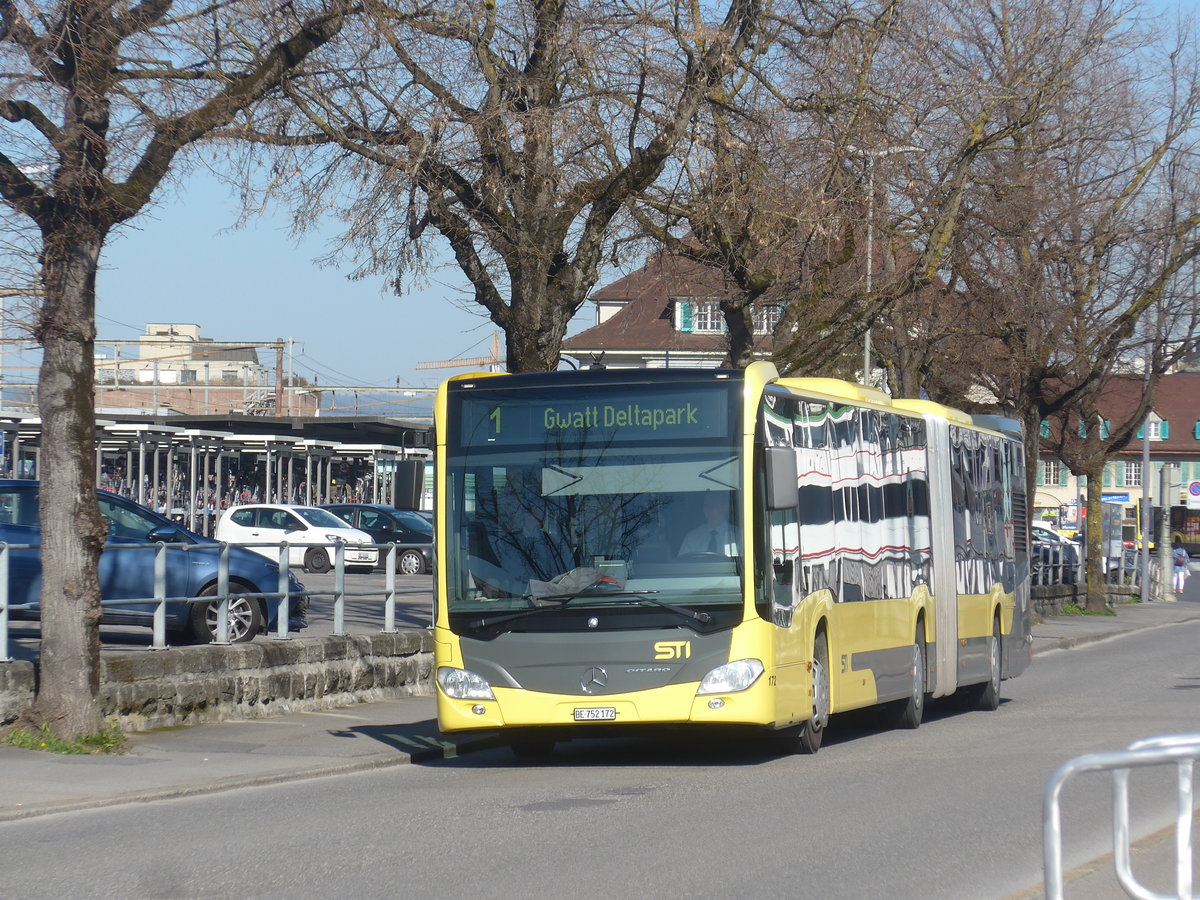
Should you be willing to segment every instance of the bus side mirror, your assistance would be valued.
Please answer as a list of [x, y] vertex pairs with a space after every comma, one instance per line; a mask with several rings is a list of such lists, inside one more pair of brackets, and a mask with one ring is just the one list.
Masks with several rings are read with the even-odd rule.
[[798, 499], [798, 476], [795, 450], [791, 447], [766, 447], [765, 454], [766, 500], [768, 509], [774, 510], [795, 509]]

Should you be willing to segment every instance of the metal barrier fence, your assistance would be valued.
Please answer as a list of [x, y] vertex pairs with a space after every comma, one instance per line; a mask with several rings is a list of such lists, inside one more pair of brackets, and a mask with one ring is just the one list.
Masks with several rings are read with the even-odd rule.
[[[1031, 585], [1038, 586], [1065, 584], [1082, 584], [1084, 579], [1084, 563], [1072, 552], [1055, 545], [1043, 544], [1034, 546], [1031, 570]], [[1140, 557], [1136, 549], [1126, 548], [1121, 557], [1105, 558], [1102, 562], [1103, 581], [1108, 584], [1127, 584], [1135, 587], [1141, 585]], [[1157, 586], [1159, 582], [1159, 562], [1156, 554], [1150, 557], [1151, 584]]]
[[[1200, 895], [1193, 895], [1193, 779], [1195, 762], [1200, 756], [1200, 733], [1149, 738], [1134, 743], [1125, 751], [1089, 754], [1070, 760], [1059, 768], [1047, 782], [1043, 799], [1043, 842], [1045, 895], [1048, 900], [1063, 900], [1062, 832], [1060, 802], [1060, 793], [1067, 779], [1082, 773], [1110, 771], [1113, 775], [1113, 842], [1114, 870], [1121, 887], [1129, 896], [1145, 900], [1198, 900]], [[1175, 828], [1175, 894], [1161, 894], [1150, 891], [1139, 883], [1132, 871], [1129, 814], [1129, 778], [1132, 769], [1173, 764], [1177, 767], [1177, 810]]]
[[1031, 572], [1031, 585], [1038, 586], [1079, 583], [1082, 575], [1081, 568], [1076, 555], [1066, 551], [1060, 545], [1042, 544], [1034, 546], [1034, 559]]
[[[384, 553], [384, 591], [348, 591], [345, 584], [345, 543], [334, 544], [333, 591], [292, 590], [289, 559], [290, 545], [286, 542], [236, 542], [212, 544], [157, 543], [113, 544], [105, 546], [104, 553], [155, 549], [152, 597], [101, 600], [102, 607], [122, 607], [121, 615], [146, 619], [152, 630], [151, 650], [167, 649], [166, 608], [169, 603], [205, 604], [220, 601], [213, 644], [229, 644], [229, 606], [233, 598], [279, 600], [275, 630], [269, 634], [276, 639], [288, 639], [291, 605], [296, 599], [330, 597], [333, 601], [333, 635], [345, 635], [345, 603], [348, 598], [380, 598], [383, 606], [383, 633], [396, 633], [396, 596], [426, 593], [426, 588], [398, 588], [396, 584], [397, 549], [395, 544], [357, 544], [354, 549], [376, 549]], [[167, 597], [167, 551], [173, 549], [185, 552], [211, 552], [215, 547], [218, 552], [216, 593], [202, 596]], [[269, 547], [278, 549], [279, 574], [275, 592], [230, 592], [229, 551], [231, 547], [244, 548]], [[10, 611], [26, 611], [36, 609], [36, 603], [10, 603], [10, 564], [12, 551], [41, 549], [37, 544], [7, 544], [0, 541], [0, 663], [12, 661], [10, 649]], [[154, 604], [151, 612], [124, 609], [133, 604]]]

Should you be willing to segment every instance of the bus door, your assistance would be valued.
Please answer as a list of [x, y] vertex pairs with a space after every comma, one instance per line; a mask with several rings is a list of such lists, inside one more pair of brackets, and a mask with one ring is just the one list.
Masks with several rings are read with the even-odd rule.
[[947, 422], [939, 416], [925, 415], [928, 445], [928, 478], [932, 559], [931, 589], [934, 593], [935, 627], [934, 672], [931, 680], [932, 694], [936, 697], [952, 694], [957, 688], [958, 649], [958, 604], [954, 525], [954, 490], [951, 477], [949, 429]]

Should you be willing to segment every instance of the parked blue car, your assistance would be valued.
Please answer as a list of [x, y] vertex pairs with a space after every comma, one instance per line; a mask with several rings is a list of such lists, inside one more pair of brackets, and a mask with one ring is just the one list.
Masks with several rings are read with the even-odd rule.
[[[186, 549], [172, 546], [166, 550], [166, 597], [203, 597], [217, 594], [219, 543], [188, 531], [164, 516], [120, 496], [99, 491], [100, 511], [109, 524], [109, 537], [98, 568], [104, 601], [145, 600], [154, 596], [154, 564], [157, 551], [153, 546], [121, 549], [121, 545], [160, 543], [192, 545]], [[10, 545], [41, 545], [38, 499], [38, 481], [0, 479], [0, 540]], [[9, 609], [12, 619], [38, 619], [41, 582], [41, 549], [9, 550], [9, 607], [30, 606], [26, 609]], [[279, 564], [246, 549], [231, 546], [227, 552], [230, 594], [278, 592]], [[228, 607], [229, 640], [242, 643], [275, 626], [280, 600], [233, 596]], [[166, 604], [166, 628], [175, 636], [208, 643], [216, 635], [219, 601]], [[152, 625], [153, 602], [132, 602], [104, 607], [102, 623]], [[304, 628], [307, 597], [291, 596], [289, 608], [289, 630]], [[304, 587], [289, 573], [290, 592], [302, 593]]]

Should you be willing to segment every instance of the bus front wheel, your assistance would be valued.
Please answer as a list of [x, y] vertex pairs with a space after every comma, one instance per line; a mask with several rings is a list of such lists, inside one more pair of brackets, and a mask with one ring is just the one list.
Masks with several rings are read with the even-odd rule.
[[829, 656], [826, 632], [819, 632], [814, 643], [812, 670], [812, 714], [810, 719], [800, 726], [797, 738], [797, 748], [800, 753], [813, 754], [819, 750], [828, 720], [830, 707]]

